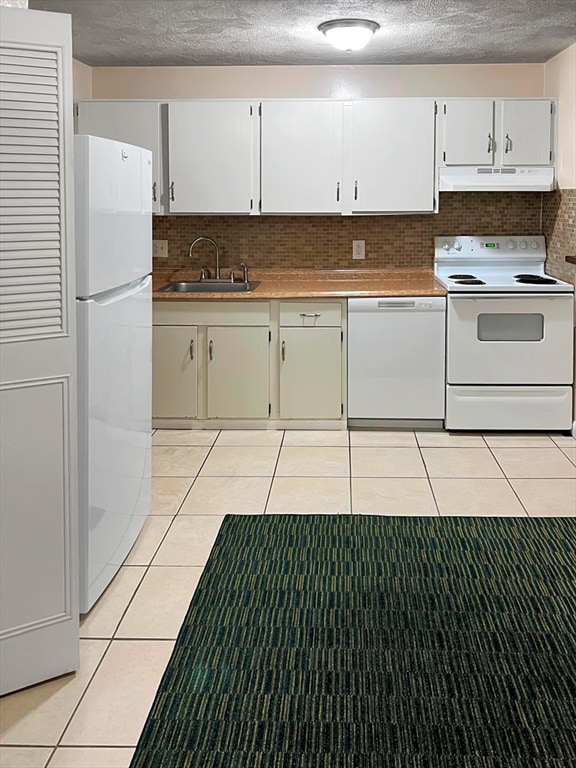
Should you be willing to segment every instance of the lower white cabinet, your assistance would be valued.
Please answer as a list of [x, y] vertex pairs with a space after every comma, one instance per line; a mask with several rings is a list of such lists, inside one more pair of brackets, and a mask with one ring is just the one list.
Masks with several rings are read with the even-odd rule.
[[284, 420], [339, 422], [345, 421], [344, 409], [346, 380], [345, 332], [346, 300], [258, 301], [215, 301], [155, 301], [153, 305], [153, 411], [154, 426], [182, 427], [195, 425], [210, 428], [210, 420], [244, 421], [243, 427], [261, 424], [264, 419], [269, 426], [281, 426]]
[[340, 419], [343, 410], [341, 381], [342, 361], [342, 347], [341, 330], [337, 328], [282, 328], [280, 334], [281, 357], [280, 368], [280, 418], [297, 419]]
[[220, 327], [207, 328], [208, 361], [207, 366], [207, 418], [268, 418], [269, 411], [269, 327]]
[[280, 329], [279, 333], [280, 367], [279, 377], [280, 389], [280, 417], [288, 419], [340, 419], [343, 413], [342, 378], [343, 360], [342, 307], [339, 302], [281, 302], [280, 307]]
[[197, 418], [197, 363], [198, 341], [197, 327], [190, 325], [153, 325], [153, 392], [152, 413], [155, 418]]

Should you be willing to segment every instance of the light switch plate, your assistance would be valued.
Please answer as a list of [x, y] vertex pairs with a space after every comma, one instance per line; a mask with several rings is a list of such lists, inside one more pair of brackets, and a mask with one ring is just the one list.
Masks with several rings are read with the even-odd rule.
[[365, 259], [365, 240], [353, 240], [352, 258], [355, 260], [360, 259]]
[[168, 258], [168, 240], [153, 240], [153, 258]]

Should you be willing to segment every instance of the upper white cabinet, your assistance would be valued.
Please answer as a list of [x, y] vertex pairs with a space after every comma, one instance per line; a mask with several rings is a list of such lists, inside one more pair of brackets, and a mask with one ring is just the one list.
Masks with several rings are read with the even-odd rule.
[[444, 103], [442, 109], [444, 117], [443, 122], [443, 150], [442, 159], [446, 165], [492, 165], [494, 161], [495, 144], [494, 131], [494, 102], [490, 99], [477, 99], [471, 100], [461, 99]]
[[261, 130], [261, 213], [340, 213], [342, 208], [342, 102], [332, 100], [314, 101], [267, 101], [262, 103]]
[[434, 135], [435, 117], [435, 103], [433, 99], [378, 99], [353, 102], [351, 185], [351, 212], [429, 212], [434, 210], [435, 141]]
[[93, 135], [124, 142], [146, 148], [152, 152], [152, 209], [154, 213], [163, 213], [165, 209], [162, 178], [161, 123], [160, 112], [161, 106], [158, 101], [117, 101], [79, 101], [76, 106], [76, 133]]
[[444, 102], [441, 109], [442, 131], [441, 162], [445, 165], [464, 166], [551, 165], [553, 160], [553, 147], [554, 125], [553, 102], [548, 99], [455, 99]]
[[502, 104], [502, 113], [500, 141], [503, 165], [549, 165], [552, 161], [553, 112], [551, 100], [504, 100]]
[[258, 196], [259, 132], [258, 104], [246, 100], [234, 101], [207, 100], [172, 102], [168, 104], [169, 140], [168, 160], [169, 172], [168, 209], [172, 213], [224, 213], [249, 214], [256, 211]]

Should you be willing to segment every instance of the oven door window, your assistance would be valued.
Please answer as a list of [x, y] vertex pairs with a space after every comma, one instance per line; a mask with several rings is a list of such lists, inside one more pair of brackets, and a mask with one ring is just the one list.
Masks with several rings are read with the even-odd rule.
[[477, 322], [477, 337], [480, 342], [541, 342], [544, 337], [544, 316], [539, 313], [483, 313], [478, 315]]

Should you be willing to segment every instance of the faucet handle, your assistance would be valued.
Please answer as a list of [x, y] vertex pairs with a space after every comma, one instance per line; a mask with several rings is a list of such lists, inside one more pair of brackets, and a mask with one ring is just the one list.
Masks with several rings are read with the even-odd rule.
[[209, 273], [206, 268], [202, 267], [200, 270], [200, 281], [204, 280], [209, 278]]

